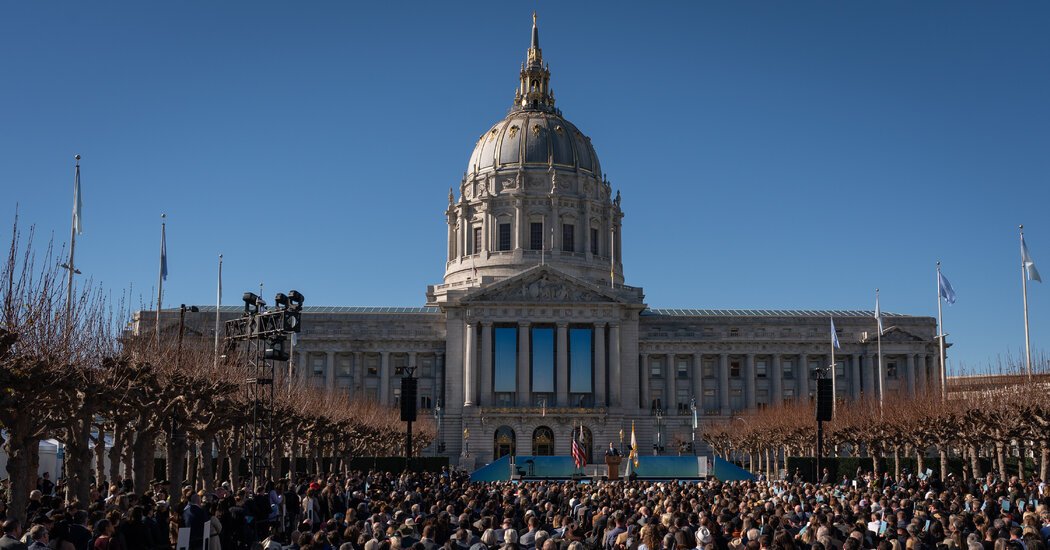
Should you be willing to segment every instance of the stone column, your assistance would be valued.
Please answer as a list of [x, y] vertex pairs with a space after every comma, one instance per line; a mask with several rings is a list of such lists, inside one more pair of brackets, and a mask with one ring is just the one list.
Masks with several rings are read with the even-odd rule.
[[667, 367], [665, 370], [665, 397], [664, 404], [666, 409], [670, 412], [677, 412], [676, 383], [676, 378], [675, 353], [668, 353], [666, 357]]
[[590, 229], [590, 211], [591, 205], [589, 201], [585, 201], [584, 203], [582, 224], [580, 224], [582, 230], [583, 250], [587, 259], [590, 260], [594, 251], [591, 250]]
[[608, 403], [606, 387], [606, 358], [605, 335], [604, 323], [596, 323], [593, 328], [594, 340], [594, 348], [593, 365], [594, 373], [594, 407], [606, 407]]
[[693, 363], [692, 389], [693, 399], [695, 399], [695, 403], [698, 410], [698, 415], [702, 416], [703, 412], [703, 356], [700, 352], [695, 352], [692, 359]]
[[365, 365], [364, 364], [364, 352], [358, 351], [354, 353], [354, 378], [353, 383], [355, 388], [355, 392], [363, 392], [364, 386]]
[[380, 405], [389, 405], [390, 391], [390, 352], [386, 351], [382, 351], [381, 354], [380, 377]]
[[464, 407], [473, 406], [476, 404], [476, 390], [475, 386], [476, 374], [476, 368], [475, 364], [476, 358], [475, 348], [477, 347], [475, 341], [475, 323], [468, 320], [465, 324], [464, 347], [464, 382], [463, 380], [465, 394], [464, 399]]
[[873, 361], [874, 355], [870, 352], [863, 355], [863, 376], [864, 386], [863, 391], [866, 397], [872, 399], [877, 399], [877, 391], [875, 373], [875, 366]]
[[437, 390], [437, 396], [443, 408], [446, 404], [445, 383], [445, 355], [442, 351], [435, 354], [435, 383]]
[[488, 258], [492, 249], [490, 234], [491, 230], [490, 215], [487, 209], [482, 211], [482, 229], [481, 233], [482, 237], [481, 254], [483, 258]]
[[545, 227], [546, 232], [553, 231], [553, 239], [545, 238], [545, 241], [553, 241], [548, 243], [551, 247], [550, 253], [553, 256], [560, 254], [562, 241], [561, 228], [558, 200], [558, 196], [551, 196], [551, 223], [550, 227]]
[[[514, 199], [515, 211], [515, 230], [516, 236], [514, 250], [522, 250], [526, 248], [526, 225], [524, 204], [524, 200], [519, 196]], [[520, 185], [524, 185], [523, 181]], [[519, 191], [523, 192], [523, 189]]]
[[779, 354], [773, 354], [770, 359], [770, 367], [771, 371], [770, 376], [770, 406], [774, 407], [778, 407], [782, 404], [783, 398], [783, 370], [781, 364], [781, 358]]
[[809, 401], [809, 379], [808, 354], [802, 352], [799, 357], [799, 379], [799, 400], [804, 403]]
[[722, 416], [727, 416], [731, 414], [731, 408], [729, 400], [729, 377], [728, 354], [723, 353], [719, 355], [718, 373], [719, 379], [719, 404]]
[[518, 354], [516, 370], [517, 376], [517, 382], [516, 386], [518, 406], [525, 407], [531, 405], [530, 388], [530, 373], [531, 369], [530, 358], [530, 324], [527, 322], [518, 322]]
[[859, 399], [861, 395], [861, 373], [860, 364], [862, 355], [858, 353], [851, 354], [850, 375], [851, 396], [853, 400]]
[[492, 405], [493, 390], [492, 335], [492, 322], [488, 321], [482, 321], [481, 326], [482, 335], [481, 340], [480, 374], [479, 393], [479, 402], [481, 406], [488, 406]]
[[915, 396], [915, 356], [910, 353], [906, 355], [906, 363], [905, 367], [906, 373], [907, 395], [910, 396]]
[[609, 328], [609, 357], [610, 379], [610, 390], [612, 406], [622, 406], [626, 408], [633, 408], [633, 402], [629, 399], [623, 399], [621, 388], [622, 388], [620, 341], [620, 324], [612, 323]]
[[650, 384], [651, 370], [647, 353], [641, 353], [639, 366], [641, 387], [640, 389], [641, 399], [641, 408], [648, 410], [652, 407], [652, 400], [650, 388]]
[[557, 402], [559, 407], [565, 407], [569, 406], [569, 390], [568, 385], [569, 379], [567, 323], [558, 323], [557, 328], [556, 380]]
[[333, 351], [328, 351], [326, 354], [326, 361], [327, 361], [325, 374], [326, 388], [335, 388], [336, 353]]
[[917, 362], [916, 369], [917, 371], [916, 382], [917, 380], [916, 389], [918, 395], [923, 395], [927, 392], [928, 386], [928, 368], [926, 359], [928, 358], [923, 354], [919, 354], [915, 357]]
[[745, 402], [747, 409], [752, 410], [757, 408], [755, 358], [754, 353], [749, 353], [745, 355], [744, 374], [744, 386]]

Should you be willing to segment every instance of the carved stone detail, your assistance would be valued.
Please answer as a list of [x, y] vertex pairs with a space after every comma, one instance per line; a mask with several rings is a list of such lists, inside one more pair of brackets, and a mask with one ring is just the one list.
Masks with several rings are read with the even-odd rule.
[[550, 302], [559, 303], [568, 302], [572, 303], [589, 302], [615, 302], [611, 299], [599, 293], [555, 276], [547, 271], [531, 278], [513, 283], [501, 288], [494, 289], [478, 296], [473, 300], [480, 301], [513, 302]]

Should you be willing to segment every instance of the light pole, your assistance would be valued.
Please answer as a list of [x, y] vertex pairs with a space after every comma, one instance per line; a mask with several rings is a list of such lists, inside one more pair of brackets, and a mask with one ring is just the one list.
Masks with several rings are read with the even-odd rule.
[[690, 409], [692, 416], [691, 443], [693, 455], [696, 455], [696, 433], [698, 429], [698, 418], [696, 402], [696, 398], [692, 397], [690, 404]]
[[437, 451], [439, 455], [445, 452], [445, 445], [443, 439], [442, 427], [443, 411], [440, 399], [437, 399], [434, 411], [434, 415], [437, 427], [438, 436]]
[[654, 414], [656, 421], [657, 427], [656, 440], [653, 445], [654, 456], [659, 454], [659, 452], [663, 450], [662, 440], [663, 410], [660, 408], [655, 408]]
[[184, 334], [185, 322], [185, 315], [187, 311], [195, 313], [200, 311], [197, 306], [187, 306], [181, 303], [180, 308], [179, 328], [177, 342], [177, 346], [176, 361], [178, 366], [181, 362], [181, 352]]

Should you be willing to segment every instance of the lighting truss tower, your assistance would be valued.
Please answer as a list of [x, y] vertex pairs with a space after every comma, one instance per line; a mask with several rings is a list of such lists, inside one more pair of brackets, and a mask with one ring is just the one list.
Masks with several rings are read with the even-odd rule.
[[275, 309], [266, 310], [266, 303], [259, 296], [249, 292], [244, 294], [245, 311], [241, 317], [226, 322], [224, 339], [227, 361], [244, 366], [245, 380], [244, 386], [246, 402], [250, 408], [251, 423], [247, 427], [245, 443], [252, 486], [256, 488], [262, 483], [274, 477], [271, 469], [274, 447], [275, 380], [278, 362], [287, 362], [290, 358], [286, 345], [286, 336], [299, 331], [303, 298], [301, 294], [293, 290], [288, 295], [278, 294], [275, 298]]

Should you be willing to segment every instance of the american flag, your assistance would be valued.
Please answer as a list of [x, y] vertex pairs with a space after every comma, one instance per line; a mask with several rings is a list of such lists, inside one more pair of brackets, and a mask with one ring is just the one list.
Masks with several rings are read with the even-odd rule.
[[584, 467], [586, 463], [586, 458], [584, 450], [577, 439], [575, 428], [573, 431], [571, 452], [575, 467], [579, 469]]

